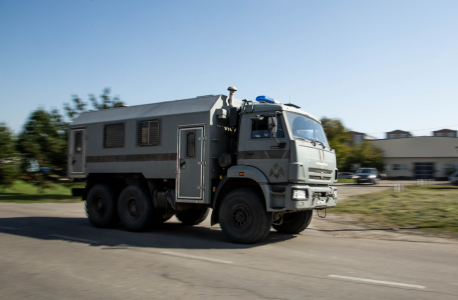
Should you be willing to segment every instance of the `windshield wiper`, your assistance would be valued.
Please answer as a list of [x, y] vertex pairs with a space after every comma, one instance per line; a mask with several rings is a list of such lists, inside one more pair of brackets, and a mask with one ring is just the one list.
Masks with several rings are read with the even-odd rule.
[[323, 149], [327, 148], [326, 147], [323, 142], [317, 140], [317, 141], [314, 142], [319, 143], [322, 145]]

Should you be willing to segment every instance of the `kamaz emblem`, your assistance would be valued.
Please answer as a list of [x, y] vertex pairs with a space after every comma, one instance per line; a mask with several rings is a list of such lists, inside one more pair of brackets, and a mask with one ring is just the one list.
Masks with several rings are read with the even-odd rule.
[[270, 172], [269, 177], [273, 176], [272, 175], [276, 178], [278, 178], [280, 176], [285, 176], [284, 171], [276, 162], [271, 169]]

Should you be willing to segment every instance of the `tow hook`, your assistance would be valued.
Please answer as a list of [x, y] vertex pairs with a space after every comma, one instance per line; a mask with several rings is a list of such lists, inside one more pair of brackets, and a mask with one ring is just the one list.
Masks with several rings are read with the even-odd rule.
[[[322, 218], [326, 218], [326, 208], [320, 208], [322, 209], [317, 209], [316, 208], [317, 212], [318, 217]], [[324, 216], [319, 214], [321, 213], [320, 212], [318, 212], [322, 210], [324, 210]]]

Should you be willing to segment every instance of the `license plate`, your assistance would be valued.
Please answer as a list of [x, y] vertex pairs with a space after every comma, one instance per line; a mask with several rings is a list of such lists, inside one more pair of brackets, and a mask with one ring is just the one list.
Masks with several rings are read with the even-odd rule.
[[326, 201], [324, 200], [318, 200], [316, 203], [317, 206], [321, 206], [326, 205]]

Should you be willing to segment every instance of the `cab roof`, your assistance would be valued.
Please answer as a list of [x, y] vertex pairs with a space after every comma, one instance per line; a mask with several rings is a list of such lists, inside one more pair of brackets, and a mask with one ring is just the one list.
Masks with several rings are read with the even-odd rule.
[[299, 114], [304, 115], [316, 121], [321, 124], [320, 120], [314, 116], [300, 109], [280, 103], [271, 104], [269, 103], [265, 103], [253, 101], [253, 112], [257, 112], [274, 111], [278, 110], [279, 111], [285, 111]]

